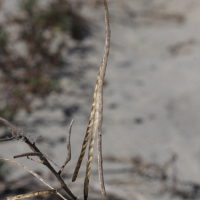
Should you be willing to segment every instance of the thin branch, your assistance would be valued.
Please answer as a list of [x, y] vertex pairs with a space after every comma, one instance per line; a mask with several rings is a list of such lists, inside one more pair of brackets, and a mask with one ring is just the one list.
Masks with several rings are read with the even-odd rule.
[[34, 145], [37, 139], [43, 137], [41, 135], [37, 137], [36, 137], [33, 142]]
[[[57, 164], [45, 154], [43, 152], [43, 156], [55, 165], [56, 167], [60, 168], [62, 167]], [[62, 173], [63, 173], [67, 174], [63, 169]], [[31, 160], [33, 160], [32, 158]]]
[[7, 200], [14, 200], [27, 198], [35, 196], [37, 196], [45, 194], [57, 194], [57, 189], [53, 189], [55, 190], [44, 190], [32, 192], [31, 193], [16, 195], [18, 196], [7, 197]]
[[44, 157], [55, 165], [56, 167], [61, 168], [60, 166], [56, 164], [53, 160], [49, 158], [46, 154], [42, 153], [24, 153], [26, 154], [23, 154], [19, 155], [13, 157], [15, 158], [23, 157], [27, 156], [27, 159], [37, 162], [41, 164], [45, 164], [42, 162], [38, 161], [28, 157], [31, 156], [43, 156]]
[[[9, 159], [1, 158], [0, 159], [1, 160], [2, 160], [10, 162], [15, 164], [23, 168], [28, 171], [32, 174], [42, 182], [50, 188], [53, 189], [55, 189], [47, 183], [36, 173], [24, 166], [19, 163]], [[62, 199], [67, 200], [67, 199], [63, 197], [60, 193], [57, 193]]]
[[32, 153], [26, 153], [14, 156], [14, 158], [26, 157], [31, 156], [39, 156], [43, 154], [39, 153], [35, 152], [36, 153], [30, 152]]
[[27, 159], [28, 159], [41, 164], [45, 164], [43, 162], [35, 160], [31, 158], [28, 157], [31, 156], [41, 156], [44, 154], [38, 153], [34, 153], [30, 152], [32, 153], [26, 153], [12, 157], [14, 158], [27, 157]]
[[7, 125], [8, 126], [9, 126], [12, 132], [16, 133], [17, 136], [21, 135], [21, 132], [16, 129], [13, 125], [6, 120], [0, 117], [0, 121]]
[[110, 33], [109, 18], [109, 14], [108, 10], [107, 1], [106, 0], [102, 0], [103, 5], [104, 9], [105, 17], [106, 38], [105, 43], [103, 57], [101, 65], [100, 77], [99, 82], [99, 88], [97, 96], [98, 96], [98, 116], [99, 114], [98, 123], [98, 138], [97, 143], [98, 161], [98, 165], [99, 179], [101, 187], [102, 194], [105, 198], [106, 194], [104, 183], [102, 162], [102, 131], [103, 113], [103, 86], [104, 78], [106, 70], [109, 53], [110, 41]]
[[72, 120], [70, 124], [69, 133], [68, 137], [67, 144], [68, 155], [65, 162], [59, 171], [58, 174], [61, 174], [63, 170], [66, 165], [71, 159], [71, 144], [70, 143], [71, 131], [74, 120]]
[[9, 139], [9, 137], [2, 139], [0, 139], [0, 141], [9, 141], [17, 138], [14, 136], [11, 137]]
[[44, 166], [44, 163], [40, 161], [35, 160], [31, 158], [30, 159], [27, 155], [27, 159], [31, 160], [32, 161], [36, 162], [40, 164], [43, 164]]
[[50, 158], [45, 154], [43, 152], [43, 156], [55, 165], [56, 167], [60, 168], [62, 168], [58, 165]]

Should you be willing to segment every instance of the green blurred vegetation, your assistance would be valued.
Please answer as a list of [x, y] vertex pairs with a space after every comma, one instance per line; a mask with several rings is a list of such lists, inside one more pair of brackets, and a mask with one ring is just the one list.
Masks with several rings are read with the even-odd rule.
[[[28, 112], [31, 112], [31, 102], [34, 96], [36, 96], [44, 98], [53, 91], [59, 91], [57, 80], [54, 75], [63, 65], [62, 51], [68, 47], [67, 41], [64, 35], [69, 35], [74, 40], [81, 40], [88, 35], [89, 31], [86, 21], [81, 15], [80, 17], [78, 10], [73, 9], [72, 2], [65, 0], [55, 0], [51, 2], [50, 1], [46, 7], [39, 6], [39, 0], [22, 0], [19, 13], [14, 16], [8, 18], [4, 23], [0, 24], [0, 91], [4, 98], [4, 102], [0, 106], [0, 116], [8, 120], [12, 120], [19, 109], [24, 109]], [[13, 25], [18, 26], [20, 31], [16, 31], [16, 36], [17, 38], [15, 42], [19, 42], [25, 46], [25, 55], [21, 55], [20, 52], [13, 52], [12, 50], [13, 42], [11, 38], [12, 33], [5, 28]], [[53, 45], [55, 46], [54, 42], [59, 32], [63, 37], [61, 41], [57, 44], [55, 50], [51, 51]], [[0, 11], [4, 8], [0, 7]]]

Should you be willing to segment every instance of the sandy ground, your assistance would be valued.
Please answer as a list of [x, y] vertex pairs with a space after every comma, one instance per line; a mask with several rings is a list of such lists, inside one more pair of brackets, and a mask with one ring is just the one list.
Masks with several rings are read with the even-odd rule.
[[[105, 181], [109, 195], [116, 199], [156, 200], [182, 199], [182, 197], [173, 195], [169, 192], [163, 192], [163, 184], [158, 181], [142, 177], [134, 172], [133, 165], [128, 161], [135, 156], [140, 156], [146, 163], [151, 162], [162, 165], [168, 161], [174, 153], [178, 156], [175, 165], [178, 180], [186, 182], [200, 184], [200, 64], [200, 0], [123, 0], [109, 1], [111, 36], [111, 50], [105, 79], [104, 98], [103, 146]], [[79, 47], [89, 49], [82, 57], [80, 52], [70, 55], [70, 61], [74, 71], [80, 66], [85, 70], [83, 78], [70, 80], [66, 77], [60, 78], [60, 83], [64, 90], [62, 94], [53, 93], [44, 101], [38, 99], [33, 102], [34, 111], [30, 116], [23, 111], [18, 114], [16, 121], [22, 126], [17, 126], [33, 138], [39, 135], [43, 135], [43, 140], [38, 140], [38, 146], [61, 166], [65, 158], [66, 151], [65, 140], [71, 118], [75, 120], [72, 132], [72, 159], [66, 170], [70, 177], [66, 179], [77, 197], [82, 195], [82, 186], [84, 175], [86, 158], [81, 168], [79, 177], [76, 183], [71, 184], [71, 176], [80, 152], [81, 146], [85, 132], [91, 107], [93, 90], [96, 78], [102, 57], [104, 41], [103, 11], [101, 6], [94, 7], [88, 3], [82, 10], [83, 15], [90, 20], [93, 25], [93, 35], [82, 42]], [[23, 142], [13, 142], [1, 143], [0, 150], [2, 157], [11, 158], [15, 154], [30, 152]], [[95, 151], [91, 180], [91, 199], [102, 199], [98, 182], [96, 155]], [[40, 165], [21, 158], [20, 162], [34, 169], [41, 169]], [[14, 170], [10, 179], [15, 178], [25, 172], [13, 166]], [[116, 161], [109, 161], [108, 157], [116, 157]], [[2, 135], [6, 129], [1, 128]], [[92, 66], [87, 71], [87, 65]]]

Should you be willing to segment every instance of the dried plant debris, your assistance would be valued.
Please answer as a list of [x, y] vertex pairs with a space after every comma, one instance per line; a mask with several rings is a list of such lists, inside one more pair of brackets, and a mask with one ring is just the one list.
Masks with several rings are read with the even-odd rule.
[[[167, 194], [171, 196], [172, 199], [176, 198], [181, 199], [193, 200], [200, 199], [200, 184], [195, 182], [187, 181], [183, 181], [178, 175], [178, 169], [176, 166], [176, 162], [178, 158], [177, 154], [173, 154], [170, 158], [163, 163], [162, 164], [157, 162], [147, 161], [140, 156], [135, 156], [127, 158], [122, 158], [110, 156], [104, 157], [104, 161], [111, 163], [122, 163], [131, 166], [131, 170], [123, 170], [123, 173], [130, 173], [129, 177], [134, 177], [133, 180], [129, 179], [121, 179], [121, 176], [117, 177], [116, 175], [114, 179], [109, 181], [111, 185], [118, 185], [122, 184], [127, 189], [130, 185], [132, 188], [133, 184], [139, 191], [143, 191], [142, 193], [148, 194], [148, 191], [146, 191], [145, 187], [141, 187], [141, 182], [143, 186], [151, 184], [151, 190], [154, 190], [157, 195], [163, 195]], [[158, 183], [159, 187], [155, 184]]]
[[40, 6], [37, 0], [28, 1], [24, 0], [21, 4], [21, 9], [16, 16], [8, 17], [6, 19], [0, 26], [0, 98], [2, 103], [0, 107], [0, 116], [9, 120], [13, 119], [18, 109], [22, 108], [31, 113], [31, 101], [35, 95], [42, 97], [47, 96], [52, 91], [59, 91], [59, 89], [55, 75], [56, 71], [63, 67], [64, 63], [63, 51], [67, 49], [69, 39], [77, 40], [81, 40], [89, 34], [89, 29], [84, 18], [78, 14], [78, 10], [72, 8], [72, 3], [65, 0], [60, 0], [50, 1], [45, 8]]
[[197, 41], [194, 41], [196, 40], [192, 38], [184, 41], [182, 41], [177, 43], [173, 45], [170, 45], [168, 48], [168, 50], [172, 56], [178, 56], [185, 55], [189, 53], [190, 53], [191, 47], [193, 44], [194, 46]]
[[[60, 187], [55, 189], [50, 185], [38, 174], [34, 172], [30, 169], [25, 166], [24, 166], [19, 163], [9, 159], [0, 158], [0, 160], [10, 162], [21, 167], [29, 172], [42, 182], [51, 189], [49, 190], [40, 190], [29, 193], [17, 195], [18, 196], [7, 197], [8, 200], [22, 199], [24, 198], [41, 195], [46, 194], [56, 194], [58, 195], [65, 200], [67, 200], [57, 191], [61, 189], [61, 188], [66, 191], [66, 192], [72, 199], [76, 200], [77, 198], [71, 191], [68, 187], [64, 181], [62, 176], [61, 175], [62, 172], [67, 163], [71, 160], [71, 149], [70, 140], [71, 130], [73, 122], [73, 119], [70, 125], [69, 135], [67, 144], [68, 154], [67, 158], [65, 162], [58, 172], [57, 171], [51, 164], [50, 162], [51, 162], [57, 166], [59, 166], [37, 148], [36, 143], [37, 138], [35, 138], [33, 142], [31, 141], [29, 136], [25, 136], [22, 132], [18, 131], [11, 123], [4, 119], [0, 117], [1, 122], [9, 127], [12, 133], [12, 136], [0, 140], [0, 142], [4, 141], [9, 141], [14, 139], [21, 140], [26, 143], [33, 152], [30, 152], [19, 155], [14, 156], [14, 158], [25, 157], [26, 157], [31, 160], [35, 161], [42, 164], [48, 168], [54, 176], [60, 183]], [[31, 156], [36, 156], [38, 157], [40, 161], [37, 161], [31, 158], [32, 159], [28, 158]]]
[[[156, 195], [161, 197], [166, 195], [170, 197], [170, 199], [185, 199], [189, 200], [193, 199], [196, 200], [200, 198], [200, 187], [199, 183], [192, 182], [186, 181], [181, 181], [180, 177], [177, 176], [177, 172], [170, 174], [169, 171], [174, 170], [174, 166], [178, 157], [174, 154], [167, 160], [163, 164], [146, 160], [139, 156], [135, 156], [128, 158], [105, 157], [105, 162], [112, 163], [116, 165], [116, 162], [120, 162], [127, 165], [132, 166], [133, 170], [129, 170], [125, 171], [124, 168], [121, 172], [111, 169], [115, 176], [112, 175], [113, 179], [107, 182], [106, 187], [108, 194], [107, 199], [148, 199], [150, 194], [152, 200], [152, 196]], [[40, 190], [45, 190], [47, 189], [46, 185], [45, 187], [36, 180], [38, 179], [32, 179], [31, 175], [28, 174], [11, 182], [5, 180], [1, 180], [0, 184], [0, 188], [2, 188], [3, 193], [0, 193], [0, 200], [7, 196], [16, 195], [23, 193], [29, 193], [39, 186]], [[96, 181], [91, 181], [90, 192], [90, 199], [100, 199], [98, 195], [96, 194], [100, 192], [99, 183]], [[55, 195], [50, 196], [44, 195], [42, 196], [32, 197], [32, 199], [61, 199]], [[126, 178], [122, 179], [121, 173], [129, 173], [129, 179]], [[104, 171], [108, 176], [111, 172]], [[76, 183], [82, 187], [82, 182]], [[41, 176], [42, 175], [40, 172], [36, 172]], [[149, 189], [154, 192], [149, 193]], [[163, 178], [163, 174], [165, 174], [165, 178]], [[46, 181], [50, 182], [50, 178]], [[70, 188], [73, 185], [69, 184]], [[59, 192], [63, 195], [62, 191]], [[131, 177], [134, 179], [131, 181]]]
[[185, 23], [186, 19], [186, 17], [185, 13], [178, 12], [168, 11], [162, 8], [156, 7], [149, 7], [147, 4], [146, 6], [139, 9], [137, 7], [137, 9], [131, 6], [132, 4], [125, 3], [122, 1], [118, 1], [121, 8], [129, 20], [122, 20], [122, 18], [117, 15], [115, 16], [115, 20], [120, 21], [118, 22], [123, 22], [123, 25], [127, 25], [128, 24], [133, 25], [131, 24], [140, 25], [150, 26], [155, 25], [165, 25], [169, 23], [173, 23], [181, 25], [181, 24]]

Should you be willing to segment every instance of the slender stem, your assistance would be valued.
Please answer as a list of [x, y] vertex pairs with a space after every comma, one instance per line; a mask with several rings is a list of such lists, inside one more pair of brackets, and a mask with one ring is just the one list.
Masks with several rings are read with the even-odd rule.
[[7, 141], [15, 139], [15, 136], [13, 136], [11, 137], [9, 139], [9, 137], [2, 139], [0, 139], [0, 141]]
[[106, 38], [104, 48], [103, 58], [102, 60], [100, 73], [99, 86], [97, 97], [98, 105], [98, 112], [99, 116], [98, 121], [98, 136], [97, 143], [98, 161], [98, 165], [99, 179], [101, 187], [102, 194], [105, 198], [106, 194], [104, 183], [102, 158], [102, 131], [103, 113], [103, 83], [106, 70], [109, 53], [110, 41], [110, 33], [109, 18], [109, 14], [108, 10], [107, 1], [106, 0], [102, 0], [103, 5], [104, 9], [105, 17]]
[[26, 153], [14, 156], [14, 158], [17, 158], [31, 156], [38, 156], [43, 154], [39, 153], [36, 153], [30, 152], [32, 153]]
[[66, 165], [71, 159], [71, 144], [70, 143], [71, 131], [73, 123], [74, 120], [72, 120], [70, 125], [69, 134], [67, 142], [67, 145], [68, 155], [65, 162], [59, 171], [58, 174], [61, 174], [63, 170]]
[[7, 200], [14, 200], [27, 198], [40, 195], [47, 194], [56, 194], [57, 192], [57, 190], [55, 189], [53, 190], [44, 190], [32, 192], [31, 193], [16, 195], [18, 196], [7, 197]]

